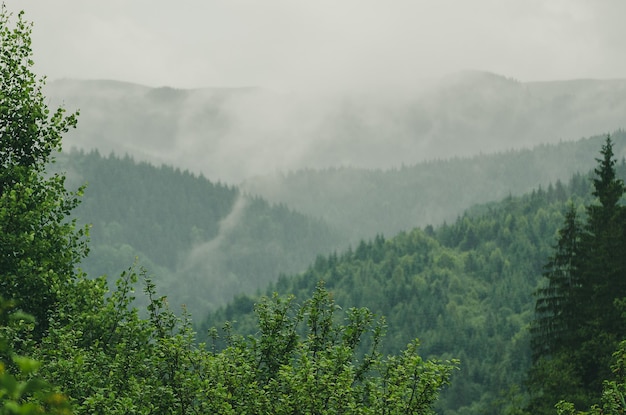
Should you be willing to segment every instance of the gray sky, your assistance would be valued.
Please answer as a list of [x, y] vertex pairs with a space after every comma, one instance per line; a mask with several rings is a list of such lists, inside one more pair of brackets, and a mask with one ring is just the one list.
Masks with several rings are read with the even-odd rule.
[[466, 69], [486, 70], [523, 81], [586, 78], [626, 78], [626, 25], [622, 23], [626, 12], [626, 1], [616, 0], [263, 0], [4, 0], [10, 11], [26, 10], [26, 19], [34, 22], [33, 46], [37, 72], [50, 78], [114, 79], [156, 86], [190, 87], [219, 86], [259, 86], [281, 90], [356, 89], [367, 87], [411, 87], [423, 80]]

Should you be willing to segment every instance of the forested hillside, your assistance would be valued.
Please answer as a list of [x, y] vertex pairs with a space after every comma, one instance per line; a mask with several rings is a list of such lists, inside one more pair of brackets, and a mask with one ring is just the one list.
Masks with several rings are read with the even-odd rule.
[[[605, 136], [597, 136], [570, 142], [537, 146], [531, 149], [481, 155], [469, 158], [453, 158], [431, 161], [389, 170], [369, 170], [350, 168], [334, 168], [322, 170], [302, 170], [251, 179], [242, 184], [242, 189], [276, 203], [284, 203], [299, 211], [325, 220], [349, 235], [353, 242], [370, 238], [379, 233], [389, 236], [416, 226], [438, 225], [446, 221], [451, 222], [466, 209], [475, 204], [499, 200], [509, 195], [520, 195], [559, 180], [567, 182], [573, 174], [591, 169], [595, 163], [592, 155], [599, 149]], [[618, 131], [613, 134], [616, 155], [620, 158], [626, 155], [626, 132]]]
[[107, 275], [114, 277], [135, 262], [147, 269], [175, 309], [185, 304], [192, 313], [202, 314], [241, 293], [253, 293], [276, 279], [280, 272], [291, 273], [303, 271], [319, 252], [329, 252], [345, 243], [345, 239], [323, 222], [297, 213], [283, 205], [272, 206], [260, 198], [245, 196], [235, 188], [220, 183], [215, 184], [199, 176], [167, 166], [156, 167], [145, 163], [137, 163], [131, 157], [102, 156], [97, 152], [86, 153], [74, 151], [61, 156], [55, 168], [68, 172], [68, 183], [74, 186], [87, 183], [82, 203], [72, 214], [82, 224], [90, 224], [90, 255], [80, 264], [90, 276]]
[[[174, 305], [186, 304], [196, 316], [223, 304], [238, 294], [253, 293], [281, 275], [303, 271], [317, 255], [356, 246], [359, 240], [382, 234], [388, 237], [416, 226], [437, 226], [445, 220], [451, 222], [473, 203], [524, 192], [567, 176], [579, 166], [590, 166], [589, 156], [602, 140], [598, 137], [473, 158], [430, 162], [388, 171], [342, 169], [294, 172], [273, 183], [257, 181], [257, 188], [264, 198], [249, 196], [234, 187], [209, 181], [203, 177], [165, 165], [158, 167], [126, 157], [102, 156], [97, 152], [72, 151], [61, 156], [56, 169], [68, 172], [69, 183], [75, 186], [87, 183], [83, 202], [74, 213], [81, 223], [91, 223], [91, 253], [81, 266], [91, 275], [116, 275], [135, 261], [147, 268]], [[626, 134], [619, 132], [614, 135], [617, 154], [624, 154]], [[275, 206], [264, 201], [265, 197], [274, 200]]]
[[[475, 206], [450, 224], [404, 232], [390, 239], [379, 236], [339, 255], [322, 256], [303, 274], [280, 278], [266, 292], [293, 293], [299, 301], [310, 295], [318, 280], [324, 280], [337, 303], [344, 308], [367, 304], [375, 314], [386, 316], [388, 327], [388, 351], [400, 349], [413, 337], [419, 337], [426, 356], [459, 357], [462, 363], [460, 372], [454, 376], [450, 389], [444, 392], [439, 403], [440, 410], [447, 414], [499, 414], [523, 404], [524, 396], [522, 382], [530, 365], [529, 326], [534, 310], [533, 293], [540, 283], [544, 265], [555, 242], [556, 231], [562, 226], [567, 202], [580, 207], [590, 196], [590, 182], [587, 175], [574, 175], [566, 186], [559, 182], [519, 197], [507, 197], [501, 201]], [[250, 331], [250, 312], [256, 299], [242, 296], [218, 312], [209, 316], [200, 332], [213, 325], [219, 327], [225, 319], [235, 321], [235, 330]], [[622, 178], [626, 173], [626, 167], [622, 162], [619, 167]]]

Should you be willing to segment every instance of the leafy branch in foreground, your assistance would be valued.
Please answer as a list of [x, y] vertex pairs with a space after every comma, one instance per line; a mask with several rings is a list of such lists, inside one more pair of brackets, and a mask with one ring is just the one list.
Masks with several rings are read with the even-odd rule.
[[71, 414], [69, 402], [65, 395], [61, 394], [40, 377], [36, 375], [42, 363], [30, 357], [15, 353], [12, 346], [14, 334], [28, 327], [32, 328], [33, 317], [24, 313], [14, 310], [14, 303], [0, 298], [0, 415], [19, 414]]

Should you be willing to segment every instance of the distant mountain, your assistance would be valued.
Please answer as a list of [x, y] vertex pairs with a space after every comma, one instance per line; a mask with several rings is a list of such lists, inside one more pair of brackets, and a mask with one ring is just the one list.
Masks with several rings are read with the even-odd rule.
[[583, 80], [523, 83], [497, 75], [483, 72], [463, 72], [446, 77], [417, 91], [381, 91], [346, 94], [311, 94], [281, 93], [255, 88], [212, 88], [185, 90], [157, 88], [112, 81], [87, 81], [63, 80], [49, 83], [45, 91], [52, 105], [64, 104], [68, 110], [80, 109], [79, 128], [68, 135], [65, 141], [66, 148], [98, 149], [103, 153], [131, 154], [138, 159], [182, 166], [212, 179], [235, 183], [254, 176], [307, 168], [324, 168], [346, 166], [361, 168], [393, 168], [403, 164], [412, 165], [420, 161], [470, 156], [574, 139], [620, 129], [626, 125], [626, 80]]

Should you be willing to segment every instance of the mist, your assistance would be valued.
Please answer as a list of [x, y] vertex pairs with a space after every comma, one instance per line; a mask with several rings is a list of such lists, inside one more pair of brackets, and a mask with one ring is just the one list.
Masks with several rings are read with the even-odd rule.
[[235, 228], [240, 222], [247, 205], [247, 200], [239, 194], [234, 203], [231, 211], [219, 222], [218, 233], [213, 239], [199, 244], [192, 248], [187, 257], [182, 263], [185, 265], [184, 272], [191, 268], [200, 266], [204, 267], [208, 270], [218, 268], [217, 262], [222, 254], [219, 250], [224, 240], [230, 236]]
[[389, 169], [430, 160], [472, 156], [578, 139], [623, 128], [626, 109], [626, 80], [581, 80], [525, 83], [505, 76], [485, 72], [467, 71], [447, 75], [410, 90], [372, 88], [358, 92], [283, 93], [261, 88], [215, 88], [193, 89], [156, 88], [133, 84], [109, 81], [59, 81], [49, 83], [46, 92], [52, 106], [63, 105], [70, 111], [80, 109], [79, 128], [65, 136], [65, 148], [97, 149], [103, 153], [129, 154], [139, 160], [170, 164], [203, 175], [211, 180], [237, 184], [254, 177], [280, 174], [299, 169], [322, 169], [340, 166], [373, 169]]
[[373, 1], [317, 2], [266, 1], [188, 2], [184, 6], [163, 0], [85, 4], [64, 0], [53, 3], [7, 1], [10, 10], [25, 10], [25, 19], [32, 20], [35, 69], [50, 80], [47, 91], [52, 103], [81, 110], [79, 129], [66, 137], [65, 148], [76, 147], [131, 155], [138, 159], [178, 166], [220, 181], [237, 184], [250, 178], [304, 168], [320, 169], [339, 166], [386, 169], [433, 159], [468, 156], [579, 138], [623, 127], [624, 89], [622, 81], [590, 82], [626, 78], [626, 57], [621, 51], [626, 29], [619, 19], [626, 14], [626, 3], [615, 0], [593, 3], [582, 1], [529, 2], [482, 0], [469, 3], [454, 1], [398, 1], [391, 5]]

